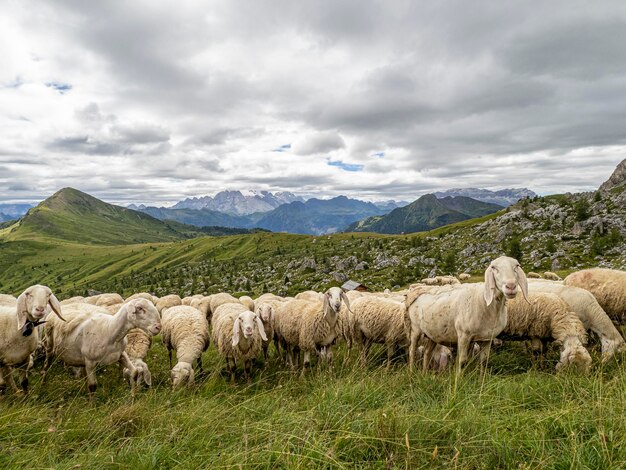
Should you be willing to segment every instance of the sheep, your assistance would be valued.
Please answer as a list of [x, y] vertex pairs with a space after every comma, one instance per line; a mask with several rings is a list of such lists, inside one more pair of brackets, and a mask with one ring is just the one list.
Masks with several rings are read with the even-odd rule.
[[149, 388], [152, 384], [152, 377], [149, 369], [147, 365], [143, 360], [139, 358], [130, 359], [136, 371], [134, 375], [132, 370], [128, 367], [124, 367], [123, 371], [123, 375], [126, 380], [131, 384], [134, 379], [136, 385], [140, 386], [144, 383]]
[[281, 302], [284, 301], [284, 298], [271, 293], [265, 293], [261, 295], [254, 301], [257, 302], [261, 302], [267, 300], [276, 300]]
[[201, 311], [205, 316], [210, 326], [211, 321], [210, 312], [210, 304], [211, 296], [204, 296], [201, 298], [196, 298], [191, 301], [190, 306], [195, 308]]
[[85, 303], [96, 305], [97, 302], [100, 297], [101, 293], [97, 295], [89, 296], [84, 298], [82, 302]]
[[241, 362], [244, 367], [244, 373], [249, 381], [252, 359], [257, 357], [262, 350], [263, 342], [268, 340], [261, 319], [256, 313], [249, 310], [244, 306], [240, 304], [229, 303], [221, 306], [217, 309], [214, 319], [212, 334], [212, 339], [217, 348], [219, 354], [225, 358], [230, 375], [231, 383], [235, 381], [236, 362]]
[[5, 294], [0, 294], [0, 306], [7, 306], [12, 307], [17, 305], [17, 298], [11, 295]]
[[543, 278], [548, 280], [557, 281], [561, 281], [562, 279], [561, 277], [556, 274], [557, 273], [547, 271], [543, 273]]
[[[431, 361], [428, 365], [429, 368], [440, 372], [444, 370], [449, 362], [453, 355], [452, 350], [444, 345], [437, 344], [434, 349], [432, 355]], [[417, 356], [422, 357], [424, 352], [425, 346], [421, 344], [417, 349]]]
[[449, 285], [458, 284], [460, 283], [459, 279], [458, 279], [453, 276], [436, 276], [435, 279], [436, 279], [438, 284], [441, 285]]
[[241, 296], [240, 298], [239, 296], [239, 301], [251, 311], [255, 311], [255, 303], [253, 299], [251, 297], [247, 296]]
[[95, 305], [104, 307], [119, 304], [123, 304], [124, 300], [122, 296], [118, 294], [114, 293], [110, 293], [106, 294], [103, 294], [99, 296], [95, 304]]
[[372, 343], [378, 343], [385, 344], [387, 348], [387, 368], [389, 368], [394, 353], [397, 346], [404, 347], [408, 346], [408, 336], [405, 330], [404, 320], [405, 316], [405, 303], [389, 299], [376, 297], [362, 297], [357, 299], [351, 304], [352, 316], [352, 330], [354, 340], [360, 348], [362, 362], [365, 365], [369, 348]]
[[586, 330], [591, 330], [599, 336], [602, 350], [603, 362], [611, 358], [615, 353], [624, 348], [625, 342], [617, 329], [609, 317], [602, 308], [592, 293], [582, 288], [544, 280], [535, 280], [528, 285], [531, 292], [547, 292], [556, 294], [564, 300], [568, 305], [570, 310], [575, 312], [578, 316]]
[[322, 294], [315, 291], [310, 290], [298, 293], [295, 297], [295, 299], [301, 300], [316, 301], [323, 301], [323, 294]]
[[599, 304], [612, 320], [619, 325], [624, 325], [626, 322], [626, 272], [624, 271], [609, 269], [595, 268], [575, 272], [566, 277], [564, 281], [564, 285], [579, 287], [587, 290], [592, 293], [597, 300]]
[[[194, 307], [180, 305], [163, 310], [163, 322], [162, 341], [168, 350], [172, 384], [173, 390], [184, 385], [191, 386], [194, 382], [195, 374], [193, 368], [193, 360], [197, 361], [198, 369], [202, 373], [202, 353], [206, 351], [209, 345], [209, 326], [205, 315]], [[172, 350], [176, 351], [177, 364], [172, 368]]]
[[[280, 306], [281, 302], [274, 300], [268, 300], [260, 302], [257, 301], [254, 310], [258, 317], [261, 319], [267, 340], [263, 340], [262, 346], [264, 359], [268, 361], [268, 350], [270, 341], [274, 338], [273, 317], [276, 310]], [[276, 345], [277, 352], [279, 351], [277, 343]]]
[[425, 278], [420, 281], [420, 283], [425, 285], [430, 286], [438, 285], [438, 280], [435, 278]]
[[528, 339], [543, 349], [543, 344], [548, 341], [556, 341], [562, 348], [561, 359], [557, 365], [557, 371], [571, 365], [583, 372], [587, 372], [591, 365], [591, 357], [584, 347], [587, 340], [586, 330], [575, 312], [571, 312], [567, 303], [555, 294], [530, 291], [528, 298], [530, 304], [519, 298], [509, 301], [507, 305], [508, 313], [508, 321], [506, 326], [499, 336], [500, 339]]
[[144, 299], [136, 299], [124, 304], [114, 316], [101, 311], [90, 310], [91, 306], [83, 304], [66, 305], [64, 312], [67, 312], [67, 323], [61, 323], [53, 317], [45, 323], [46, 342], [46, 359], [44, 365], [44, 378], [49, 367], [51, 357], [56, 356], [70, 366], [84, 368], [89, 397], [92, 401], [97, 387], [96, 366], [104, 366], [118, 362], [129, 370], [131, 381], [131, 393], [135, 394], [136, 379], [138, 373], [125, 350], [127, 344], [126, 335], [132, 328], [139, 328], [152, 335], [158, 334], [161, 329], [161, 323], [158, 311], [152, 303]]
[[184, 297], [182, 300], [182, 305], [189, 306], [190, 306], [192, 301], [195, 299], [199, 299], [205, 296], [201, 295], [203, 294], [195, 294], [195, 295]]
[[62, 305], [70, 304], [75, 303], [84, 303], [85, 301], [85, 297], [81, 296], [76, 296], [69, 298], [62, 301], [59, 303]]
[[19, 373], [20, 383], [23, 393], [28, 393], [28, 370], [32, 355], [35, 351], [38, 345], [40, 333], [37, 327], [48, 313], [48, 306], [61, 320], [65, 321], [61, 313], [61, 306], [58, 300], [49, 287], [40, 285], [33, 285], [24, 290], [13, 305], [6, 305], [0, 306], [0, 393], [5, 393], [7, 380], [14, 392], [19, 391], [12, 377], [12, 367], [20, 368]]
[[179, 295], [174, 294], [170, 294], [160, 298], [155, 305], [156, 309], [161, 313], [164, 309], [176, 306], [182, 305], [182, 300]]
[[437, 343], [445, 345], [458, 344], [458, 374], [468, 358], [471, 341], [477, 341], [484, 347], [481, 356], [481, 364], [489, 352], [492, 340], [506, 327], [507, 317], [506, 300], [515, 298], [519, 287], [524, 297], [528, 298], [528, 286], [526, 277], [518, 261], [513, 258], [502, 256], [492, 261], [486, 270], [484, 283], [463, 284], [455, 286], [443, 286], [440, 290], [436, 288], [418, 288], [416, 295], [408, 296], [406, 302], [410, 337], [409, 364], [412, 369], [415, 358], [418, 341], [423, 334], [430, 340], [425, 347], [422, 368], [427, 369], [432, 357], [432, 352]]
[[532, 279], [542, 279], [542, 277], [540, 274], [531, 271], [527, 273], [527, 278]]
[[126, 298], [126, 301], [135, 300], [133, 299], [139, 298], [143, 298], [150, 301], [154, 303], [154, 297], [149, 293], [144, 292], [140, 293], [136, 293]]
[[471, 277], [471, 275], [467, 273], [462, 273], [458, 275], [458, 279], [461, 281], [466, 281], [470, 279]]
[[213, 315], [219, 306], [228, 303], [237, 303], [241, 304], [239, 300], [230, 294], [226, 293], [217, 293], [219, 294], [214, 294], [210, 296], [210, 300], [209, 315]]
[[304, 351], [302, 373], [310, 363], [310, 356], [312, 352], [320, 351], [325, 347], [325, 357], [329, 362], [332, 358], [332, 344], [338, 335], [336, 325], [343, 301], [349, 311], [351, 310], [348, 298], [340, 287], [332, 287], [323, 294], [323, 301], [311, 301], [296, 299], [283, 303], [277, 311], [275, 317], [274, 327], [278, 332], [287, 348], [290, 363], [293, 368], [299, 362], [295, 360], [300, 350]]

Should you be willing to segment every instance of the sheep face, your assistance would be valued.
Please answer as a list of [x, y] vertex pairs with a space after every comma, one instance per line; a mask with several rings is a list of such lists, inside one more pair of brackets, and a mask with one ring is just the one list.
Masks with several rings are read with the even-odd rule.
[[150, 387], [151, 385], [151, 374], [147, 365], [143, 360], [137, 358], [132, 360], [132, 362], [135, 368], [135, 372], [131, 373], [130, 369], [124, 367], [123, 374], [124, 378], [130, 382], [134, 380], [139, 385], [145, 384], [145, 386]]
[[[18, 297], [17, 302], [18, 331], [26, 328], [23, 335], [28, 336], [32, 333], [33, 324], [43, 319], [49, 311], [47, 307], [50, 307], [58, 317], [65, 321], [61, 314], [61, 306], [58, 300], [49, 287], [40, 285], [36, 285], [28, 288]], [[29, 324], [32, 327], [28, 328]]]
[[587, 350], [582, 346], [577, 338], [567, 338], [562, 351], [560, 355], [560, 359], [556, 366], [556, 370], [559, 371], [571, 367], [581, 373], [586, 373], [590, 370], [592, 361], [591, 357]]
[[159, 333], [161, 329], [161, 323], [159, 313], [155, 306], [149, 301], [141, 298], [130, 301], [121, 308], [125, 308], [134, 327], [139, 328], [150, 334], [155, 335]]
[[268, 304], [262, 304], [256, 307], [256, 313], [261, 319], [264, 324], [268, 324], [270, 322], [272, 314], [272, 306]]
[[185, 385], [189, 386], [193, 384], [195, 375], [193, 368], [191, 364], [186, 362], [180, 362], [175, 365], [171, 371], [171, 377], [173, 388], [175, 389]]
[[248, 339], [252, 337], [256, 329], [258, 329], [260, 335], [263, 340], [267, 342], [267, 337], [260, 317], [254, 312], [250, 311], [246, 311], [239, 314], [233, 325], [233, 333], [232, 344], [235, 348], [239, 343], [242, 334], [244, 338]]
[[338, 314], [340, 310], [342, 301], [345, 302], [347, 308], [351, 311], [350, 307], [350, 303], [348, 297], [342, 289], [338, 287], [333, 287], [328, 289], [324, 295], [324, 312], [327, 312], [330, 308], [336, 314]]
[[485, 272], [485, 288], [484, 297], [487, 305], [490, 305], [496, 293], [496, 290], [503, 294], [507, 299], [512, 299], [516, 297], [519, 287], [525, 299], [528, 299], [528, 283], [524, 272], [516, 259], [502, 256], [492, 261], [490, 265]]

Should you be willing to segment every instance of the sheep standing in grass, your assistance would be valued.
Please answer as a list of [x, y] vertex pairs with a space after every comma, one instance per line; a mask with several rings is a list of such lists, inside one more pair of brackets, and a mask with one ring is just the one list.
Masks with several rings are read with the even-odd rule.
[[[195, 377], [193, 366], [193, 360], [197, 361], [198, 369], [202, 372], [202, 353], [209, 347], [209, 326], [205, 315], [194, 307], [180, 305], [163, 310], [163, 321], [162, 341], [168, 350], [173, 388], [177, 388], [183, 385], [192, 385]], [[172, 350], [176, 350], [177, 364], [172, 369]]]
[[557, 365], [557, 370], [571, 366], [582, 372], [587, 372], [591, 365], [591, 356], [584, 346], [587, 340], [586, 330], [576, 313], [570, 311], [567, 303], [555, 294], [547, 293], [538, 293], [530, 291], [528, 299], [530, 303], [525, 302], [524, 299], [517, 298], [508, 302], [508, 323], [498, 338], [505, 339], [530, 340], [535, 344], [543, 345], [549, 341], [554, 341], [561, 346], [561, 359]]
[[461, 273], [460, 275], [459, 273], [458, 279], [461, 281], [466, 281], [470, 279], [471, 277], [471, 275], [467, 273]]
[[13, 305], [0, 306], [0, 393], [6, 391], [6, 381], [14, 391], [18, 391], [12, 375], [12, 367], [20, 368], [19, 373], [20, 384], [24, 393], [28, 392], [28, 367], [33, 353], [37, 348], [39, 340], [39, 330], [38, 326], [51, 309], [62, 320], [60, 303], [48, 286], [35, 285], [28, 288], [18, 297]]
[[267, 300], [260, 302], [256, 302], [255, 312], [262, 322], [267, 339], [263, 341], [262, 348], [265, 361], [268, 361], [268, 353], [269, 343], [273, 340], [274, 336], [273, 319], [274, 313], [278, 308], [280, 306], [281, 302], [274, 300]]
[[230, 303], [220, 306], [216, 311], [213, 320], [212, 339], [217, 348], [219, 354], [225, 358], [231, 381], [235, 382], [235, 372], [237, 363], [242, 363], [246, 377], [250, 380], [250, 375], [252, 360], [258, 356], [262, 350], [264, 341], [268, 341], [261, 318], [256, 313], [249, 310], [241, 304]]
[[544, 279], [554, 281], [560, 281], [562, 280], [560, 276], [553, 272], [544, 272], [543, 277]]
[[67, 314], [67, 322], [58, 321], [55, 317], [51, 317], [45, 325], [46, 337], [46, 360], [44, 366], [44, 373], [49, 367], [51, 357], [56, 356], [70, 366], [84, 368], [89, 394], [92, 399], [97, 386], [96, 367], [109, 365], [117, 362], [130, 370], [131, 390], [135, 392], [137, 372], [125, 350], [127, 343], [126, 334], [134, 328], [139, 328], [152, 335], [158, 334], [161, 328], [159, 313], [151, 302], [144, 299], [136, 299], [124, 304], [114, 316], [101, 311], [94, 311], [93, 306], [79, 303], [67, 305], [64, 310]]
[[441, 287], [439, 293], [437, 288], [425, 287], [422, 294], [419, 289], [416, 296], [407, 297], [407, 311], [410, 335], [409, 364], [413, 367], [419, 339], [424, 335], [430, 340], [424, 348], [423, 366], [426, 370], [432, 358], [432, 351], [438, 343], [443, 345], [458, 344], [458, 372], [467, 361], [471, 342], [478, 342], [482, 347], [480, 359], [482, 363], [489, 353], [492, 340], [505, 328], [507, 321], [507, 313], [506, 300], [515, 298], [519, 288], [526, 299], [528, 295], [528, 284], [524, 273], [517, 260], [504, 256], [493, 260], [485, 272], [485, 282]]
[[387, 368], [389, 368], [396, 348], [408, 346], [408, 336], [405, 330], [405, 303], [389, 299], [371, 296], [358, 298], [351, 303], [354, 342], [358, 345], [363, 363], [365, 364], [370, 346], [374, 343], [385, 344], [387, 349]]
[[251, 297], [247, 296], [241, 296], [240, 298], [239, 296], [239, 301], [251, 311], [255, 311], [255, 303], [253, 299]]
[[164, 309], [176, 306], [182, 305], [182, 300], [179, 295], [174, 294], [170, 294], [160, 298], [155, 305], [155, 306], [160, 314]]
[[542, 277], [540, 274], [531, 271], [527, 273], [527, 278], [532, 279], [542, 279]]
[[626, 272], [624, 271], [609, 269], [595, 268], [575, 272], [566, 277], [564, 281], [565, 285], [577, 287], [585, 289], [592, 293], [602, 308], [613, 321], [619, 325], [626, 325]]
[[303, 366], [302, 372], [310, 363], [311, 353], [324, 352], [325, 359], [329, 361], [332, 359], [332, 344], [338, 335], [336, 326], [338, 317], [343, 302], [350, 311], [350, 303], [345, 293], [339, 287], [334, 287], [327, 290], [323, 295], [323, 301], [311, 301], [295, 299], [283, 303], [275, 314], [274, 328], [279, 332], [286, 347], [290, 363], [293, 367], [298, 363], [299, 351], [304, 351]]
[[529, 283], [529, 288], [531, 292], [543, 292], [554, 293], [564, 300], [569, 305], [569, 310], [575, 312], [578, 316], [586, 330], [591, 330], [599, 336], [602, 348], [603, 362], [612, 357], [616, 352], [624, 348], [625, 343], [623, 338], [609, 317], [600, 305], [592, 293], [582, 288], [544, 280], [535, 280]]

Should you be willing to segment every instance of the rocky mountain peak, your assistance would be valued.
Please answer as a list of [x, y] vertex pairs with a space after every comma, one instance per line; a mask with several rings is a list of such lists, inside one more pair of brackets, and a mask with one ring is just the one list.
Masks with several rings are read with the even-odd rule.
[[600, 191], [608, 191], [614, 188], [622, 185], [626, 183], [626, 158], [619, 163], [614, 171], [607, 181], [606, 181], [599, 187]]

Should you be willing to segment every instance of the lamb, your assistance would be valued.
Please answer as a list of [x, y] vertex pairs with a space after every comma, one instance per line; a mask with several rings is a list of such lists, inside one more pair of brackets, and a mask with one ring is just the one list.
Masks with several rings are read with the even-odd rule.
[[[206, 351], [209, 345], [209, 326], [205, 315], [194, 307], [180, 305], [163, 310], [163, 323], [162, 342], [168, 348], [172, 385], [174, 389], [184, 385], [191, 386], [194, 382], [195, 373], [193, 367], [193, 360], [197, 361], [198, 369], [202, 372], [202, 353]], [[177, 363], [172, 369], [172, 350], [176, 351]]]
[[508, 321], [506, 326], [499, 336], [500, 339], [513, 339], [530, 340], [541, 347], [548, 341], [556, 341], [562, 348], [561, 359], [557, 365], [557, 371], [572, 366], [582, 372], [587, 372], [591, 366], [591, 357], [584, 346], [587, 340], [586, 330], [576, 313], [570, 311], [567, 303], [555, 294], [535, 292], [531, 291], [528, 297], [530, 304], [519, 298], [514, 299], [508, 302]]
[[586, 290], [581, 288], [554, 282], [542, 280], [535, 280], [529, 284], [531, 292], [547, 292], [556, 294], [564, 300], [568, 305], [570, 310], [575, 312], [578, 316], [586, 330], [591, 330], [599, 336], [602, 350], [603, 361], [607, 361], [618, 351], [624, 348], [625, 342], [617, 329], [609, 317], [602, 308], [592, 293]]
[[332, 358], [332, 344], [338, 335], [336, 325], [338, 316], [343, 302], [350, 311], [350, 303], [346, 295], [340, 287], [332, 287], [323, 294], [323, 301], [311, 301], [296, 299], [283, 303], [275, 314], [274, 328], [281, 338], [287, 350], [289, 359], [293, 368], [297, 362], [296, 357], [300, 350], [304, 351], [303, 372], [310, 363], [310, 354], [325, 348], [325, 357], [329, 362]]
[[362, 297], [355, 300], [351, 306], [353, 322], [352, 328], [354, 340], [360, 349], [362, 361], [366, 363], [368, 351], [372, 343], [386, 344], [387, 349], [387, 369], [390, 366], [396, 347], [408, 347], [408, 336], [405, 330], [404, 320], [406, 307], [403, 302], [377, 297]]
[[24, 393], [28, 393], [28, 368], [32, 355], [38, 346], [39, 336], [38, 326], [49, 312], [48, 306], [61, 320], [65, 321], [61, 314], [61, 307], [58, 300], [49, 287], [40, 285], [34, 285], [29, 287], [18, 297], [13, 305], [6, 305], [0, 306], [0, 393], [5, 393], [7, 380], [13, 390], [17, 393], [18, 389], [13, 379], [12, 372], [13, 367], [19, 368], [19, 374], [20, 384]]
[[136, 299], [124, 304], [114, 316], [101, 311], [94, 311], [92, 306], [81, 304], [70, 304], [65, 307], [68, 321], [62, 324], [53, 317], [45, 323], [46, 341], [46, 359], [44, 365], [44, 377], [49, 367], [51, 357], [56, 356], [70, 366], [84, 368], [90, 401], [93, 399], [97, 386], [96, 367], [109, 365], [118, 362], [129, 370], [131, 381], [131, 391], [134, 395], [138, 372], [125, 351], [127, 343], [126, 336], [132, 328], [139, 328], [152, 335], [158, 334], [161, 329], [161, 322], [158, 312], [152, 303], [144, 299]]
[[458, 372], [460, 372], [468, 357], [471, 341], [478, 341], [483, 348], [481, 355], [481, 364], [488, 354], [491, 346], [491, 341], [505, 328], [507, 321], [506, 300], [515, 298], [519, 287], [524, 297], [528, 298], [528, 286], [526, 277], [518, 261], [513, 258], [502, 256], [492, 261], [485, 272], [485, 282], [452, 286], [443, 286], [438, 293], [436, 288], [417, 288], [417, 295], [407, 297], [406, 302], [410, 336], [409, 361], [411, 369], [415, 359], [418, 341], [423, 334], [430, 340], [425, 347], [422, 367], [426, 370], [431, 360], [433, 350], [437, 343], [445, 345], [458, 344]]
[[546, 271], [548, 272], [544, 272], [543, 277], [545, 279], [555, 281], [561, 281], [562, 279], [561, 277], [556, 274], [557, 273]]
[[174, 294], [170, 294], [160, 298], [155, 305], [155, 306], [160, 314], [164, 309], [176, 306], [182, 305], [182, 300], [179, 295]]
[[458, 279], [461, 281], [466, 281], [470, 279], [471, 277], [471, 275], [467, 273], [461, 273], [460, 275], [459, 273]]
[[626, 272], [624, 271], [609, 269], [596, 268], [579, 271], [571, 274], [564, 279], [564, 285], [573, 286], [585, 289], [592, 293], [602, 308], [614, 322], [620, 325], [626, 324]]
[[239, 296], [239, 301], [251, 311], [255, 311], [255, 303], [253, 299], [251, 297], [247, 296], [241, 296], [240, 298]]
[[214, 319], [212, 334], [212, 339], [217, 348], [219, 354], [225, 358], [230, 375], [231, 382], [235, 382], [235, 373], [237, 361], [243, 363], [245, 376], [250, 380], [250, 372], [253, 359], [257, 357], [262, 350], [263, 342], [268, 340], [261, 319], [256, 313], [249, 310], [241, 304], [228, 303], [221, 306], [217, 309]]
[[110, 293], [106, 294], [103, 294], [99, 296], [95, 304], [95, 305], [100, 306], [106, 307], [107, 306], [119, 304], [123, 304], [124, 300], [122, 296], [118, 294], [114, 293]]
[[527, 273], [527, 278], [532, 279], [542, 279], [542, 277], [540, 274], [531, 271]]

